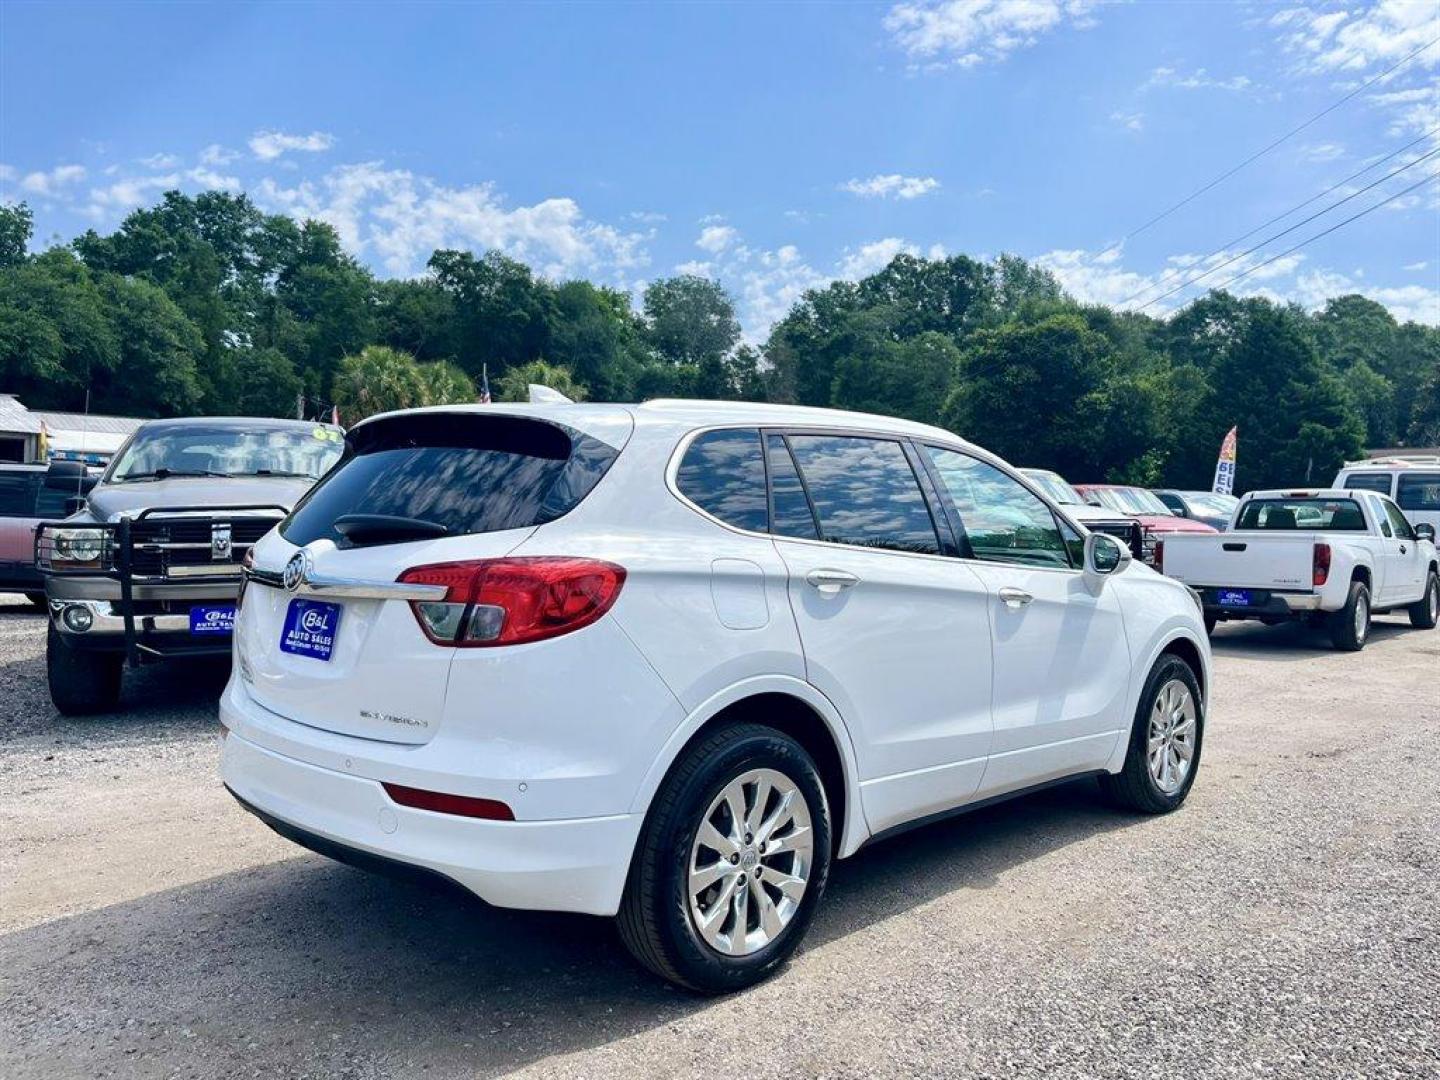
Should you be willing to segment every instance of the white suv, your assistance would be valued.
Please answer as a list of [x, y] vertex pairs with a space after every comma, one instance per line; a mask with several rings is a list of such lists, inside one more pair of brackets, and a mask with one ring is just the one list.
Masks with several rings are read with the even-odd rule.
[[654, 402], [643, 405], [470, 406], [387, 414], [355, 426], [342, 461], [255, 550], [235, 629], [235, 670], [222, 700], [224, 782], [238, 799], [281, 834], [337, 859], [434, 871], [498, 905], [613, 915], [634, 955], [660, 975], [701, 992], [730, 991], [770, 974], [795, 948], [815, 913], [832, 863], [880, 835], [1052, 782], [1091, 773], [1122, 806], [1153, 814], [1177, 809], [1193, 784], [1200, 759], [1211, 658], [1199, 606], [1185, 586], [1139, 565], [1113, 537], [1087, 534], [1002, 461], [940, 429], [876, 416], [750, 403]]

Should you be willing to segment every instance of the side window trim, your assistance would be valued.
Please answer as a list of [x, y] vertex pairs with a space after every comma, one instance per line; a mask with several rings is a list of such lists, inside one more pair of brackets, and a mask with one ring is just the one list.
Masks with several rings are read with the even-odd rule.
[[910, 439], [910, 449], [919, 463], [928, 484], [928, 490], [922, 487], [928, 497], [933, 496], [954, 543], [953, 557], [973, 560], [974, 556], [957, 507], [930, 457], [924, 450], [925, 446], [938, 444], [919, 443]]
[[[782, 535], [775, 532], [774, 500], [774, 488], [770, 472], [769, 449], [771, 435], [777, 437], [799, 481], [801, 491], [810, 514], [817, 542], [825, 542], [819, 538], [823, 536], [818, 515], [804, 473], [800, 468], [790, 445], [788, 434], [785, 430], [774, 428], [760, 428], [761, 441], [766, 470], [767, 502], [769, 509], [769, 531], [771, 536]], [[786, 537], [790, 539], [807, 539], [802, 537]]]

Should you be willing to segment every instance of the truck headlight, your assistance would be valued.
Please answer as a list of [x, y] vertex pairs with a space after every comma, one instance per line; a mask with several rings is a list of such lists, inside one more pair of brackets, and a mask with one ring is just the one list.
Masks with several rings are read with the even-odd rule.
[[51, 534], [52, 546], [52, 560], [56, 562], [89, 563], [99, 563], [105, 552], [105, 534], [103, 530], [93, 529], [60, 529]]

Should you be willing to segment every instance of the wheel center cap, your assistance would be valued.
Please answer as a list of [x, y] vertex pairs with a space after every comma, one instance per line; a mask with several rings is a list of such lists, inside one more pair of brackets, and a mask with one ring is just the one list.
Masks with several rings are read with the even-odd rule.
[[742, 852], [739, 864], [742, 870], [749, 871], [754, 869], [759, 864], [759, 855], [756, 849], [752, 848], [747, 848]]

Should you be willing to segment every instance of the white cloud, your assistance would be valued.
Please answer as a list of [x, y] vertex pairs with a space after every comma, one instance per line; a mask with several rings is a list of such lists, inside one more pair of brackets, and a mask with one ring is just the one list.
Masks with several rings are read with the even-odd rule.
[[171, 170], [180, 164], [180, 158], [174, 154], [162, 153], [157, 153], [147, 157], [139, 159], [139, 163], [150, 169], [159, 170]]
[[627, 215], [629, 219], [645, 224], [655, 225], [663, 223], [668, 220], [668, 216], [663, 213], [644, 211], [633, 211]]
[[692, 260], [675, 265], [674, 273], [678, 275], [686, 275], [709, 278], [713, 276], [713, 268], [712, 263], [705, 261]]
[[26, 174], [20, 182], [21, 188], [30, 193], [46, 196], [53, 196], [58, 194], [67, 186], [83, 180], [87, 174], [83, 166], [71, 164], [57, 166], [49, 171], [34, 171]]
[[838, 266], [839, 277], [856, 280], [877, 272], [887, 266], [897, 254], [919, 255], [919, 248], [901, 239], [891, 237], [865, 244], [853, 251], [847, 249]]
[[1314, 144], [1301, 147], [1301, 153], [1308, 161], [1320, 163], [1329, 162], [1344, 156], [1346, 151], [1343, 144], [1332, 142]]
[[1401, 268], [1409, 272], [1423, 272], [1429, 265], [1428, 261], [1419, 261], [1414, 263], [1407, 264]]
[[11, 180], [15, 178], [17, 174], [16, 169], [11, 165], [0, 163], [0, 180]]
[[290, 151], [309, 152], [322, 152], [331, 148], [335, 142], [335, 137], [328, 133], [316, 131], [306, 135], [289, 134], [276, 131], [262, 131], [255, 133], [247, 142], [253, 154], [261, 160], [268, 161], [273, 160]]
[[267, 177], [254, 190], [258, 202], [266, 208], [327, 221], [335, 227], [346, 247], [359, 256], [372, 257], [392, 275], [418, 274], [434, 248], [471, 247], [495, 249], [526, 262], [548, 277], [559, 278], [583, 274], [622, 282], [626, 273], [648, 263], [643, 234], [624, 231], [586, 218], [573, 198], [553, 197], [528, 206], [507, 206], [490, 183], [451, 187], [401, 169], [388, 169], [378, 162], [335, 167], [318, 180], [287, 187]]
[[[1363, 283], [1353, 276], [1319, 268], [1305, 268], [1305, 255], [1294, 253], [1262, 267], [1269, 255], [1262, 252], [1227, 262], [1233, 256], [1224, 252], [1208, 256], [1185, 254], [1170, 256], [1161, 270], [1147, 274], [1120, 267], [1117, 252], [1106, 252], [1103, 258], [1082, 250], [1053, 250], [1032, 260], [1053, 273], [1067, 291], [1078, 300], [1135, 310], [1143, 308], [1150, 315], [1165, 316], [1250, 268], [1254, 271], [1228, 288], [1238, 296], [1264, 296], [1281, 302], [1295, 301], [1312, 310], [1322, 307], [1327, 299], [1347, 293], [1360, 293], [1386, 306], [1398, 319], [1440, 324], [1440, 290], [1421, 286], [1379, 287]], [[1156, 304], [1146, 304], [1210, 267], [1219, 267], [1215, 272]]]
[[242, 156], [240, 152], [225, 147], [219, 144], [210, 144], [201, 150], [199, 154], [199, 160], [202, 165], [222, 167], [231, 163]]
[[[1314, 72], [1363, 72], [1372, 67], [1391, 64], [1440, 36], [1440, 6], [1428, 0], [1380, 0], [1367, 6], [1357, 5], [1352, 11], [1310, 7], [1290, 8], [1271, 17], [1269, 24], [1284, 31], [1283, 42], [1291, 50], [1301, 55], [1306, 66]], [[1440, 64], [1440, 46], [1423, 50], [1410, 65], [1429, 68]]]
[[892, 198], [907, 200], [918, 198], [937, 190], [941, 183], [933, 177], [915, 177], [898, 174], [878, 174], [867, 179], [853, 178], [840, 185], [840, 190], [865, 198]]
[[1236, 75], [1225, 78], [1215, 78], [1203, 67], [1187, 73], [1172, 67], [1155, 67], [1141, 89], [1170, 88], [1189, 90], [1202, 89], [1217, 89], [1235, 92], [1241, 92], [1252, 88], [1254, 84], [1246, 75]]
[[1144, 114], [1140, 112], [1129, 112], [1118, 110], [1111, 114], [1110, 119], [1130, 131], [1139, 133], [1144, 127]]
[[739, 236], [737, 230], [727, 225], [708, 225], [703, 228], [695, 243], [697, 247], [712, 254], [718, 254], [733, 244]]
[[188, 170], [184, 174], [185, 178], [194, 184], [207, 189], [219, 189], [233, 191], [239, 191], [242, 187], [240, 180], [236, 176], [222, 174], [210, 168], [203, 166], [199, 166]]
[[105, 186], [91, 189], [86, 213], [97, 219], [125, 212], [148, 202], [156, 192], [179, 187], [181, 176], [175, 172], [161, 175], [123, 178]]
[[1014, 50], [1034, 45], [1040, 36], [1066, 24], [1080, 30], [1095, 25], [1090, 13], [1098, 6], [1098, 0], [910, 0], [892, 6], [883, 23], [897, 44], [914, 59], [931, 66], [948, 63], [966, 67], [1005, 60]]

